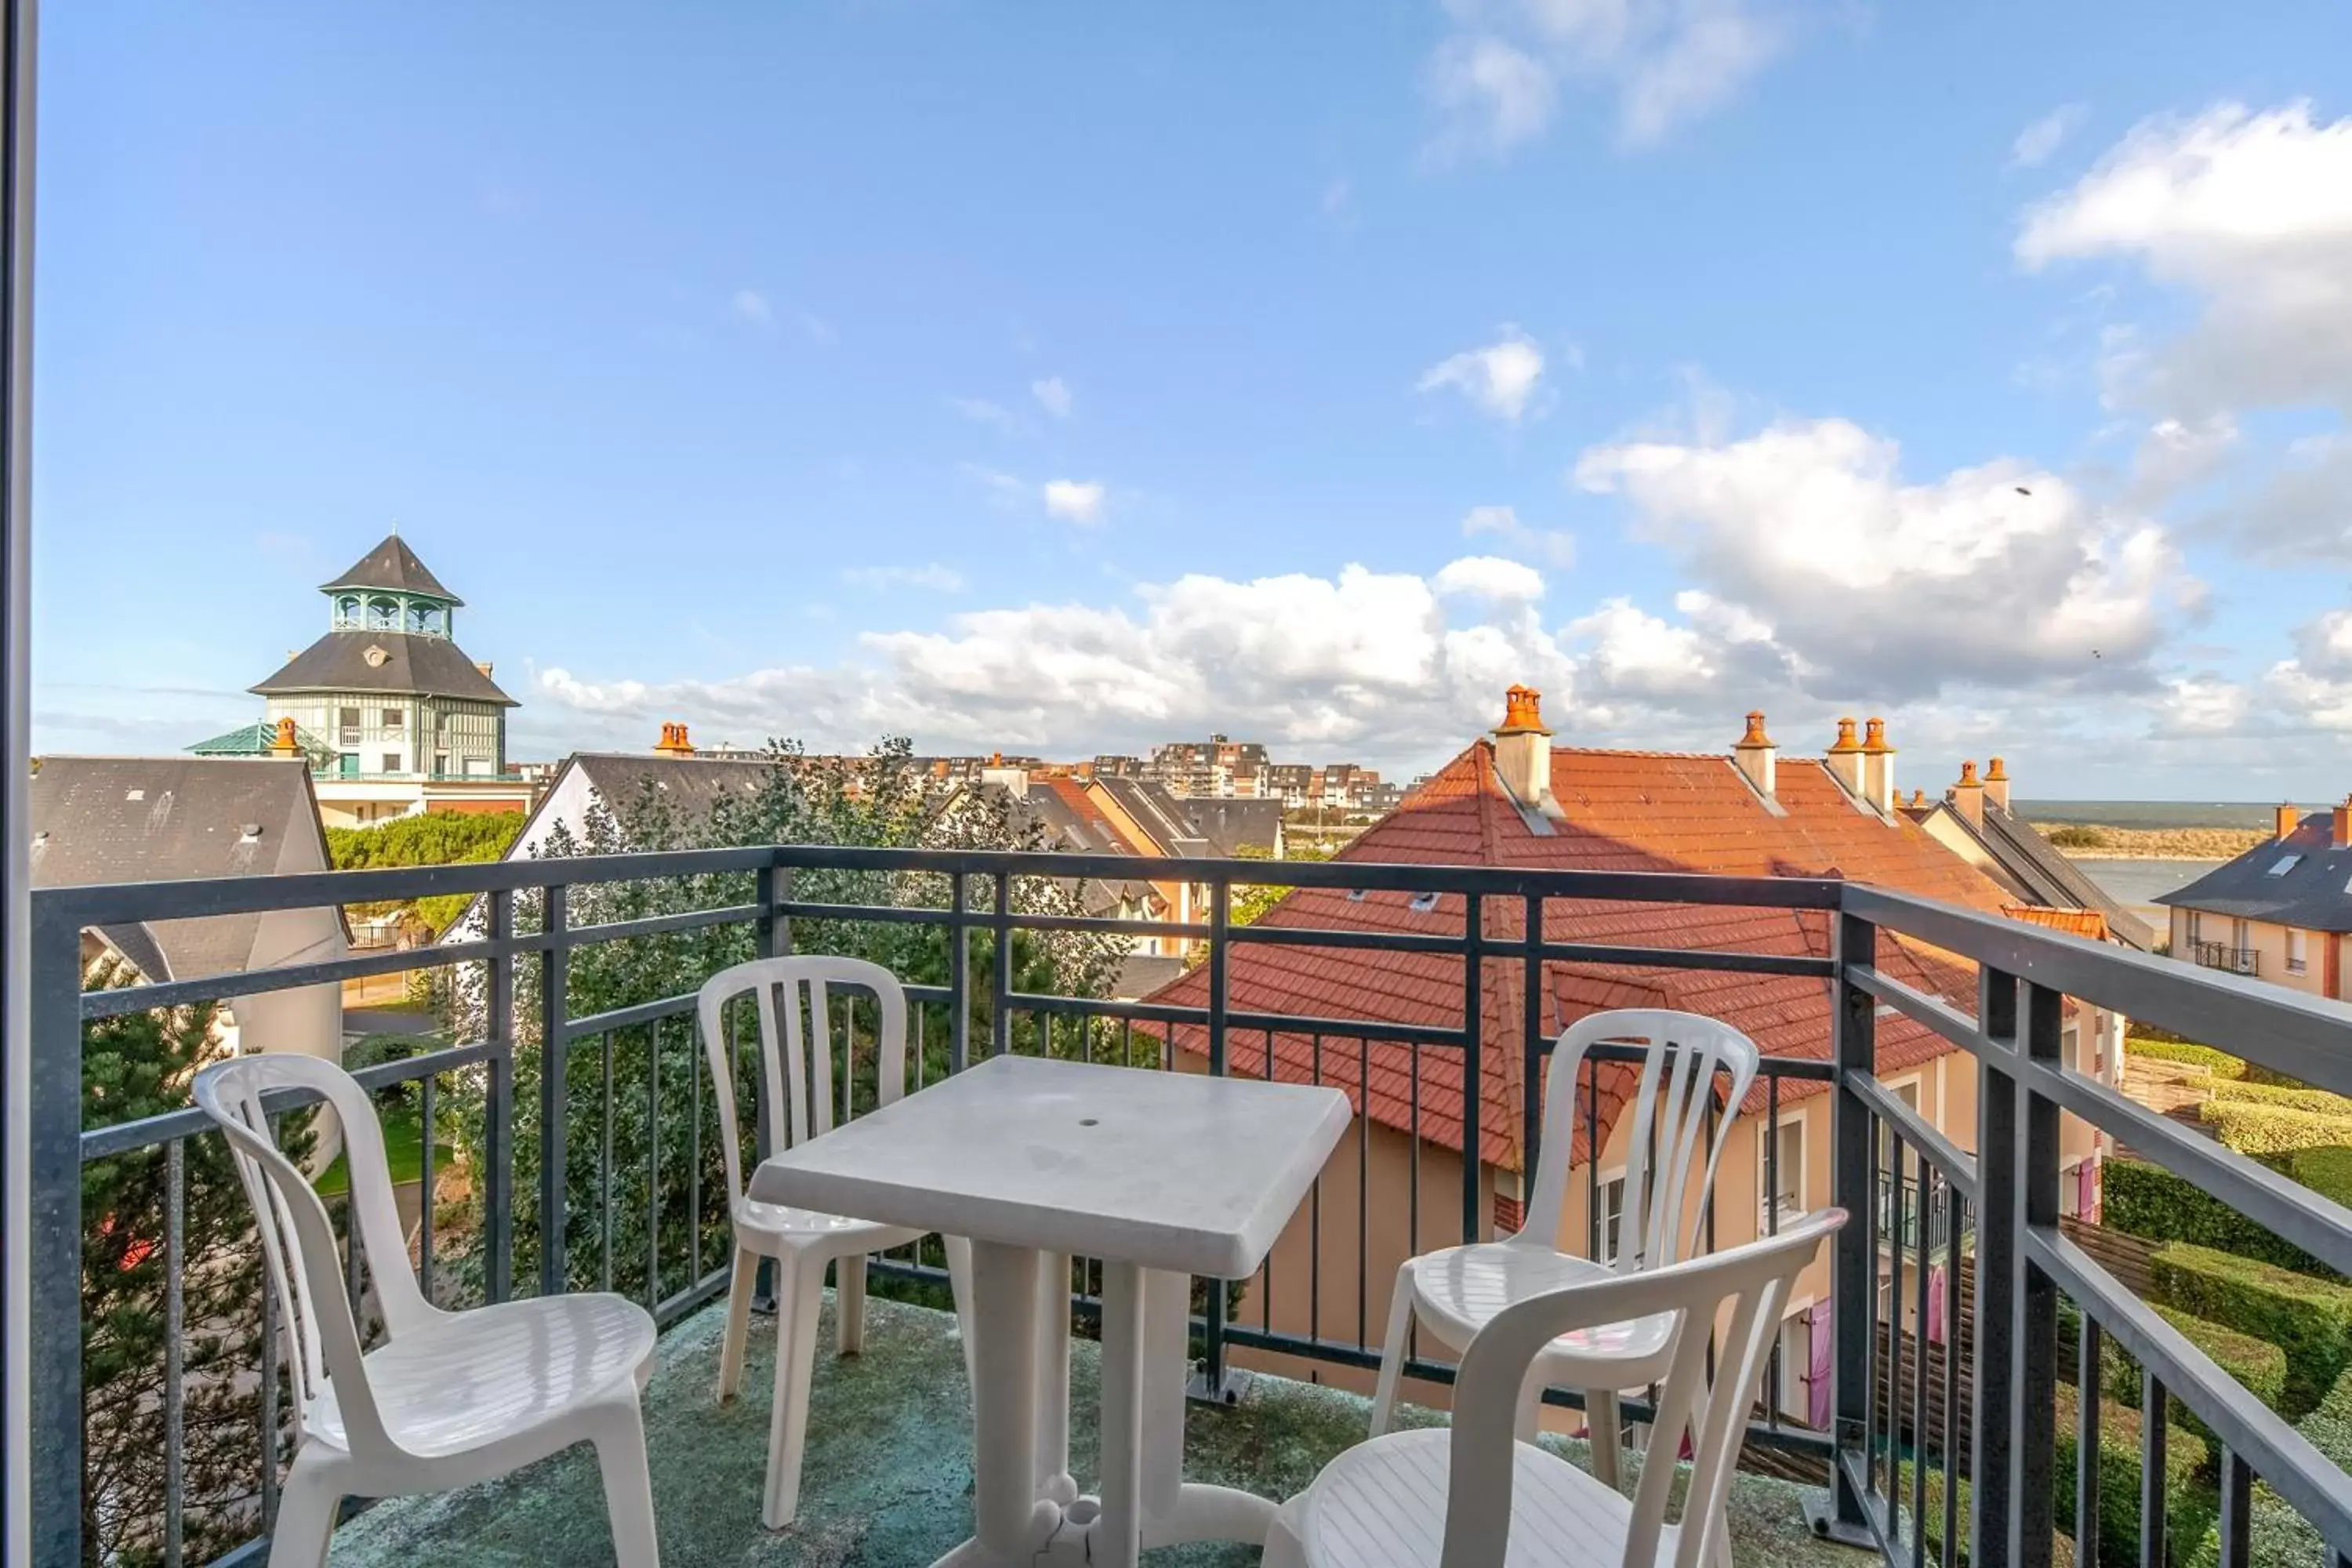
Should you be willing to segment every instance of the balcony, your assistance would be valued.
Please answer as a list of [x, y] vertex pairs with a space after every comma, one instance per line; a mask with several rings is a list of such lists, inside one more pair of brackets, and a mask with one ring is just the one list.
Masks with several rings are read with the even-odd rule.
[[[1733, 1542], [1741, 1563], [1832, 1560], [1811, 1530], [1904, 1564], [2068, 1562], [2119, 1558], [2098, 1401], [2063, 1394], [2110, 1342], [2144, 1369], [2143, 1409], [2175, 1399], [2214, 1439], [2195, 1476], [2167, 1468], [2165, 1421], [2146, 1422], [2136, 1467], [2151, 1501], [2196, 1488], [2175, 1547], [2226, 1567], [2352, 1554], [2352, 1480], [2115, 1276], [2061, 1216], [2062, 1137], [2092, 1126], [2348, 1274], [2352, 1214], [2063, 1066], [2070, 999], [2228, 1047], [2298, 1080], [2352, 1094], [2352, 1008], [2043, 930], [1838, 881], [1322, 863], [1285, 865], [1286, 882], [1385, 897], [1429, 916], [1413, 930], [1232, 925], [1227, 891], [1267, 879], [1265, 861], [1122, 859], [1121, 875], [1209, 887], [1208, 919], [1183, 927], [1083, 916], [1027, 891], [1100, 875], [1087, 856], [776, 847], [45, 891], [33, 903], [35, 1568], [117, 1561], [258, 1562], [289, 1440], [277, 1341], [209, 1126], [192, 1110], [113, 1119], [82, 1091], [86, 1030], [255, 993], [436, 965], [460, 1034], [358, 1070], [406, 1147], [415, 1183], [409, 1258], [349, 1257], [348, 1285], [363, 1311], [370, 1268], [406, 1267], [444, 1303], [607, 1287], [643, 1300], [667, 1329], [648, 1415], [657, 1505], [673, 1561], [923, 1562], [965, 1532], [971, 1429], [935, 1253], [910, 1251], [877, 1266], [881, 1308], [860, 1361], [820, 1363], [803, 1521], [782, 1537], [758, 1532], [764, 1392], [721, 1414], [708, 1402], [727, 1237], [692, 992], [718, 962], [785, 951], [890, 951], [912, 1004], [910, 1089], [996, 1053], [1047, 1054], [1146, 1070], [1267, 1071], [1403, 1096], [1409, 1133], [1360, 1118], [1258, 1276], [1195, 1291], [1192, 1469], [1279, 1496], [1357, 1434], [1397, 1257], [1494, 1233], [1504, 1171], [1459, 1156], [1503, 1121], [1529, 1166], [1545, 1133], [1530, 1094], [1496, 1100], [1494, 1084], [1540, 1084], [1555, 1022], [1530, 972], [1696, 970], [1815, 982], [1829, 999], [1818, 1039], [1780, 1041], [1744, 1110], [1769, 1127], [1800, 1100], [1818, 1107], [1824, 1161], [1804, 1192], [1854, 1216], [1818, 1274], [1818, 1356], [1770, 1368], [1750, 1427]], [[90, 927], [450, 894], [478, 895], [476, 921], [441, 948], [129, 988], [85, 989], [81, 933]], [[609, 1561], [586, 1463], [569, 1457], [454, 1499], [376, 1504], [343, 1526], [337, 1563]], [[1468, 999], [1507, 994], [1523, 1005], [1403, 1020], [1365, 1005], [1311, 1015], [1249, 1011], [1234, 983], [1270, 950], [1440, 956]], [[1552, 941], [1548, 913], [1592, 904], [1789, 910], [1822, 940], [1797, 952]], [[1109, 1001], [1045, 958], [1052, 942], [1171, 935], [1202, 947], [1201, 1001]], [[1875, 1043], [1894, 1017], [1941, 1037], [1944, 1076], [1974, 1085], [1971, 1125], [1937, 1126], [1877, 1079]], [[1978, 971], [1973, 997], [1927, 994], [1882, 963], [1898, 944], [1960, 956]], [[1710, 1196], [1705, 1229], [1719, 1245], [1772, 1223], [1748, 1190]], [[1571, 1216], [1597, 1232], [1601, 1172], [1587, 1159], [1570, 1173]], [[1409, 1398], [1442, 1406], [1454, 1367], [1427, 1356], [1410, 1364]], [[1402, 1161], [1395, 1204], [1372, 1203], [1379, 1160]], [[1099, 1307], [1081, 1263], [1070, 1303], [1082, 1325]], [[1552, 1426], [1574, 1427], [1576, 1394], [1548, 1391]], [[1248, 1551], [1192, 1549], [1163, 1561], [1248, 1562]], [[1586, 1072], [1622, 1072], [1631, 1048], [1601, 1047]], [[1602, 1144], [1597, 1093], [1583, 1100], [1589, 1148]], [[853, 1083], [861, 1039], [837, 1046]]]
[[2200, 941], [2192, 944], [2193, 961], [2200, 966], [2243, 976], [2259, 977], [2261, 955], [2258, 949], [2219, 942]]

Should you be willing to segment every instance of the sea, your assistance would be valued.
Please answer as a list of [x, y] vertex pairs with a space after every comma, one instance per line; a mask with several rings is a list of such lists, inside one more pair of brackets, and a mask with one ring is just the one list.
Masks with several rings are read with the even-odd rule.
[[[2275, 802], [2240, 802], [2113, 800], [2018, 800], [2012, 804], [2015, 812], [2032, 822], [2151, 829], [2178, 828], [2269, 828], [2274, 822]], [[2079, 858], [2074, 864], [2117, 900], [2161, 921], [2164, 913], [2153, 900], [2185, 886], [2224, 862], [2217, 860]], [[2325, 808], [2306, 805], [2298, 809], [2305, 812]]]

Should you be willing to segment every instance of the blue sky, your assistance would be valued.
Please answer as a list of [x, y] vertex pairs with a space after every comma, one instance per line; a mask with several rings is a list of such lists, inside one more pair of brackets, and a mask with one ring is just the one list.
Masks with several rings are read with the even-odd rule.
[[2352, 11], [2277, 5], [2257, 27], [2212, 6], [1805, 5], [1789, 0], [1420, 0], [1415, 3], [1131, 8], [892, 4], [678, 7], [60, 6], [45, 26], [36, 377], [36, 745], [49, 750], [169, 751], [258, 715], [245, 689], [325, 626], [320, 584], [394, 524], [468, 603], [459, 638], [520, 700], [513, 751], [649, 744], [664, 719], [719, 737], [1090, 753], [1221, 731], [1266, 739], [1282, 757], [1427, 767], [1496, 721], [1511, 679], [1538, 683], [1563, 742], [1716, 748], [1759, 705], [1791, 750], [1819, 750], [1839, 712], [1885, 714], [1906, 784], [1948, 783], [1960, 757], [2005, 751], [2022, 794], [2323, 797], [2352, 784]]

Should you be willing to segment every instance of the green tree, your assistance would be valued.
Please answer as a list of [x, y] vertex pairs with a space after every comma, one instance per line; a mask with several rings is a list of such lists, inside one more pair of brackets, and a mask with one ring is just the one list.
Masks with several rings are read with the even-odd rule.
[[[388, 868], [495, 861], [504, 856], [522, 829], [526, 820], [520, 812], [475, 814], [450, 812], [405, 816], [363, 827], [330, 827], [325, 830], [331, 861], [335, 869]], [[464, 912], [470, 900], [467, 894], [436, 895], [414, 901], [415, 919], [436, 934]], [[353, 912], [365, 915], [388, 913], [402, 907], [399, 903], [352, 905]]]
[[[169, 1153], [161, 1146], [84, 1163], [82, 1194], [83, 1386], [87, 1415], [83, 1517], [84, 1562], [129, 1568], [163, 1562], [164, 1544]], [[260, 1358], [262, 1280], [251, 1210], [225, 1140], [208, 1131], [181, 1142], [184, 1540], [186, 1561], [208, 1561], [250, 1536], [257, 1528], [259, 1392], [250, 1374]], [[136, 1012], [84, 1025], [82, 1054], [84, 1127], [98, 1128], [184, 1109], [194, 1071], [217, 1053], [215, 1010], [205, 1005]], [[87, 977], [94, 988], [131, 984], [128, 966], [108, 958]], [[282, 1136], [299, 1160], [310, 1139], [299, 1128]]]

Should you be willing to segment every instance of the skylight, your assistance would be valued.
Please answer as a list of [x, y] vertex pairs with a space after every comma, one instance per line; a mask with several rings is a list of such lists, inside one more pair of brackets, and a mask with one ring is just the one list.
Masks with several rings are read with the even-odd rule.
[[2303, 857], [2298, 853], [2289, 853], [2282, 857], [2269, 868], [2267, 875], [2273, 877], [2284, 876], [2296, 865]]

